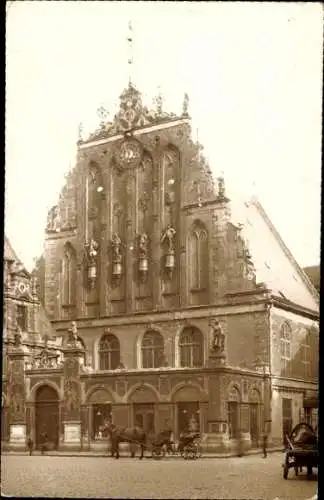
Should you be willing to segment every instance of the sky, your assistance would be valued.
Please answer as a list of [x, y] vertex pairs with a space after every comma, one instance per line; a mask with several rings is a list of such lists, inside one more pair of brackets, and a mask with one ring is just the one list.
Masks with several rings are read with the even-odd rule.
[[[7, 3], [6, 36], [6, 103], [5, 230], [17, 254], [30, 271], [33, 266], [33, 259], [42, 254], [48, 209], [57, 203], [59, 193], [64, 184], [64, 176], [75, 164], [78, 126], [81, 121], [86, 133], [95, 129], [100, 121], [96, 110], [103, 105], [113, 118], [117, 110], [119, 96], [128, 83], [130, 71], [132, 80], [143, 96], [144, 104], [151, 108], [155, 94], [162, 92], [166, 111], [181, 113], [184, 92], [189, 94], [193, 136], [203, 144], [205, 155], [215, 176], [223, 171], [229, 195], [241, 197], [257, 196], [288, 247], [301, 266], [320, 264], [321, 135], [323, 41], [323, 15], [321, 3], [187, 2], [75, 2], [15, 1]], [[129, 67], [128, 24], [131, 19], [133, 29], [133, 65]]]

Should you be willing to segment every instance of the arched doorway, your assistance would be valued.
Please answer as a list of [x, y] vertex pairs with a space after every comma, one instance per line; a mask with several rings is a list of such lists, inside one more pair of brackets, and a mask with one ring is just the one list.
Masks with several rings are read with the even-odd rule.
[[58, 395], [55, 389], [47, 385], [43, 385], [36, 391], [35, 408], [36, 417], [35, 426], [36, 448], [39, 449], [42, 442], [42, 438], [41, 435], [46, 431], [48, 446], [53, 449], [57, 449], [59, 441], [59, 406]]
[[156, 395], [153, 390], [146, 386], [139, 386], [133, 393], [128, 400], [132, 403], [133, 413], [133, 421], [135, 426], [142, 427], [145, 431], [147, 435], [154, 435], [157, 429], [157, 422], [156, 405], [158, 401]]
[[178, 439], [181, 433], [190, 431], [201, 432], [201, 404], [201, 393], [196, 387], [187, 385], [182, 387], [174, 394], [172, 399], [175, 404], [176, 411], [175, 432], [177, 439]]

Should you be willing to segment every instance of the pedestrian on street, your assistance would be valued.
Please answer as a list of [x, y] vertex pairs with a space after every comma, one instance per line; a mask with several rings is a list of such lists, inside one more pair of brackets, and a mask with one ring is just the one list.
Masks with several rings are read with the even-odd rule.
[[263, 433], [262, 442], [263, 458], [267, 458], [267, 442], [268, 438], [267, 437], [267, 433], [265, 432]]
[[244, 443], [242, 431], [238, 433], [237, 442], [237, 455], [238, 457], [242, 457], [244, 454]]
[[46, 431], [44, 431], [41, 435], [41, 454], [44, 455], [45, 450], [46, 452], [47, 435]]
[[30, 457], [32, 454], [33, 449], [34, 445], [33, 440], [30, 434], [27, 441], [27, 445], [29, 452]]

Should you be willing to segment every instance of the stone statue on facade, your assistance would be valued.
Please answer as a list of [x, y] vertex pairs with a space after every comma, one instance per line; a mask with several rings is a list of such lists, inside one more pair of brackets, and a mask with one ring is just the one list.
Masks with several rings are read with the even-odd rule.
[[99, 246], [97, 242], [92, 238], [91, 239], [88, 245], [88, 253], [90, 260], [94, 260], [95, 259], [97, 255], [97, 251]]
[[182, 115], [184, 116], [188, 116], [189, 104], [189, 97], [187, 93], [185, 93], [184, 96], [183, 104], [182, 109]]
[[67, 343], [69, 346], [76, 347], [82, 347], [82, 345], [80, 341], [78, 340], [78, 336], [77, 325], [75, 321], [72, 321], [71, 326], [72, 327], [68, 330], [68, 334], [69, 334]]
[[139, 257], [141, 258], [145, 258], [147, 257], [148, 249], [148, 235], [145, 233], [144, 233], [140, 235], [139, 242]]
[[169, 242], [168, 243], [168, 252], [170, 253], [174, 253], [174, 240], [176, 232], [176, 230], [171, 226], [173, 225], [169, 224], [166, 229], [162, 236], [161, 241], [162, 244], [165, 241]]
[[223, 332], [222, 326], [220, 324], [218, 320], [214, 319], [210, 322], [210, 324], [212, 335], [212, 350], [218, 353], [224, 353], [225, 345], [225, 336]]
[[121, 262], [122, 258], [122, 254], [121, 249], [122, 242], [118, 234], [119, 233], [115, 233], [112, 238], [113, 257], [113, 261], [116, 262]]
[[56, 232], [60, 231], [60, 220], [59, 207], [57, 206], [53, 206], [48, 213], [46, 230], [49, 231], [56, 231]]
[[22, 343], [22, 330], [20, 326], [18, 325], [15, 332], [14, 337], [15, 347], [17, 348], [21, 347]]

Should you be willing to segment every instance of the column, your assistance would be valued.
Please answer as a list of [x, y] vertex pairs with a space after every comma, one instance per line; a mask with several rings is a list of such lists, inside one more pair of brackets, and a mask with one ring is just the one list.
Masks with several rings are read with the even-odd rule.
[[227, 419], [224, 413], [224, 404], [222, 396], [221, 383], [221, 376], [219, 372], [215, 374], [211, 374], [209, 378], [209, 397], [208, 408], [204, 408], [207, 415], [207, 433], [204, 438], [202, 444], [204, 452], [224, 452], [228, 446]]
[[9, 445], [10, 449], [19, 450], [25, 450], [26, 446], [27, 431], [25, 393], [25, 358], [29, 355], [29, 351], [25, 351], [23, 347], [20, 343], [21, 341], [18, 336], [16, 346], [9, 348], [8, 353], [9, 364], [8, 369], [7, 396], [9, 399], [9, 410], [8, 414], [9, 430]]
[[84, 349], [76, 346], [68, 346], [64, 351], [64, 365], [63, 369], [64, 377], [64, 390], [63, 413], [63, 430], [64, 428], [63, 448], [71, 450], [80, 450], [82, 442], [81, 415], [81, 395], [80, 372], [80, 367], [83, 362], [85, 353]]

